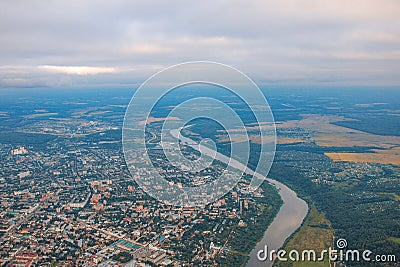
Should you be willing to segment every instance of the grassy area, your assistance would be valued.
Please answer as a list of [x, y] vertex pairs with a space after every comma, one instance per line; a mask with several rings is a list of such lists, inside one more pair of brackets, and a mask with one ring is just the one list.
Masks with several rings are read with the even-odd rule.
[[32, 114], [24, 116], [24, 118], [29, 118], [27, 119], [36, 118], [42, 117], [55, 116], [59, 114], [57, 113], [38, 113], [36, 114]]
[[400, 238], [394, 237], [390, 237], [389, 240], [395, 243], [400, 244]]
[[392, 199], [398, 201], [400, 201], [400, 196], [394, 193], [391, 193], [383, 192], [379, 194], [384, 195], [386, 195], [390, 197]]
[[276, 266], [300, 266], [298, 267], [307, 266], [329, 266], [328, 256], [325, 253], [325, 261], [321, 262], [304, 261], [294, 262], [290, 261], [288, 257], [288, 253], [292, 250], [297, 250], [300, 255], [300, 260], [302, 250], [314, 250], [316, 253], [316, 258], [320, 257], [320, 252], [325, 249], [328, 249], [332, 244], [333, 234], [334, 232], [329, 221], [326, 219], [325, 214], [318, 211], [314, 205], [313, 205], [302, 227], [294, 235], [284, 248], [288, 252], [285, 256], [289, 260], [286, 262], [276, 262]]

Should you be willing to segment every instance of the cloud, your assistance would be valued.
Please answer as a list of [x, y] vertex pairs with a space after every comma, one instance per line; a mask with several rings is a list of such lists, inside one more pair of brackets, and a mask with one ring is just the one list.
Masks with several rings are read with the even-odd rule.
[[400, 50], [400, 2], [396, 0], [332, 0], [230, 1], [215, 1], [207, 0], [197, 3], [182, 1], [136, 1], [120, 0], [56, 1], [23, 0], [2, 2], [0, 12], [0, 63], [1, 67], [0, 86], [21, 86], [25, 83], [48, 86], [72, 86], [76, 84], [100, 85], [136, 83], [144, 80], [159, 69], [185, 61], [198, 60], [216, 61], [232, 65], [243, 71], [258, 82], [269, 84], [326, 84], [327, 80], [335, 84], [382, 85], [400, 85], [400, 76], [396, 73], [400, 66], [399, 54]]
[[92, 75], [108, 73], [115, 73], [116, 69], [115, 68], [105, 67], [98, 67], [78, 66], [56, 66], [45, 65], [41, 66], [38, 66], [39, 69], [51, 72], [58, 73], [70, 74], [79, 75]]

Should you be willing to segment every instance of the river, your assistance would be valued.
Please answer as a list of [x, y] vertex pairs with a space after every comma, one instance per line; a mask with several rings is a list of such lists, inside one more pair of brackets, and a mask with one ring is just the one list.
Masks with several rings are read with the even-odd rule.
[[308, 207], [307, 203], [296, 195], [296, 193], [285, 185], [273, 179], [268, 178], [267, 181], [274, 185], [279, 190], [279, 194], [283, 201], [283, 204], [276, 216], [265, 232], [263, 237], [249, 254], [250, 258], [247, 265], [251, 267], [256, 266], [271, 266], [272, 262], [268, 259], [262, 262], [257, 257], [258, 251], [264, 249], [265, 245], [267, 245], [268, 251], [280, 249], [287, 238], [291, 236], [301, 225], [308, 212]]
[[296, 193], [285, 185], [273, 179], [264, 177], [260, 174], [255, 172], [240, 162], [202, 145], [192, 145], [194, 141], [180, 134], [181, 127], [180, 129], [170, 130], [171, 135], [179, 139], [188, 145], [204, 154], [214, 158], [235, 168], [243, 171], [248, 174], [253, 175], [260, 179], [265, 179], [276, 187], [283, 202], [283, 204], [274, 219], [265, 232], [263, 237], [256, 245], [249, 255], [249, 261], [247, 262], [247, 266], [252, 267], [267, 266], [271, 266], [273, 262], [268, 259], [264, 261], [260, 261], [257, 256], [258, 250], [263, 250], [266, 245], [268, 247], [268, 251], [275, 250], [275, 251], [282, 247], [287, 238], [289, 238], [301, 225], [308, 212], [308, 206], [305, 201], [298, 197]]

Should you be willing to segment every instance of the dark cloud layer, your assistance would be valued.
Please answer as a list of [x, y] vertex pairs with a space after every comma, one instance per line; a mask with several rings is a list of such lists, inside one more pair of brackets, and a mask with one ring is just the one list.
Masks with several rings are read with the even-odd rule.
[[281, 1], [143, 1], [65, 1], [18, 0], [14, 1], [3, 1], [0, 5], [0, 87], [71, 86], [83, 85], [90, 86], [104, 86], [136, 83], [142, 81], [157, 70], [170, 65], [193, 60], [209, 60], [230, 64], [242, 70], [259, 82], [264, 84], [325, 85], [399, 85], [400, 53], [400, 4], [399, 0], [313, 1], [309, 0]]

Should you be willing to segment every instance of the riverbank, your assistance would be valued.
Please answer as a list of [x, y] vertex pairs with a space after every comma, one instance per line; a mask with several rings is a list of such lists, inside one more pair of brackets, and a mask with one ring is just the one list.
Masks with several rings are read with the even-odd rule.
[[[325, 213], [318, 211], [314, 204], [312, 205], [308, 214], [304, 222], [300, 228], [285, 242], [284, 247], [285, 251], [297, 250], [295, 251], [312, 250], [319, 252], [330, 249], [328, 247], [333, 247], [332, 240], [333, 240], [334, 230], [332, 229], [330, 221], [325, 218]], [[283, 267], [287, 266], [300, 267], [312, 266], [315, 267], [325, 267], [329, 266], [329, 260], [327, 257], [322, 261], [302, 261], [294, 262], [289, 259], [286, 261], [280, 261], [275, 263], [276, 266]]]
[[267, 245], [268, 251], [277, 250], [283, 246], [285, 242], [302, 224], [308, 213], [308, 206], [306, 202], [297, 196], [295, 192], [285, 185], [273, 179], [268, 178], [267, 181], [276, 187], [283, 202], [281, 208], [276, 216], [265, 232], [263, 237], [256, 245], [254, 249], [250, 252], [247, 267], [270, 266], [274, 263], [269, 258], [264, 261], [260, 261], [257, 256], [259, 250], [263, 250]]

